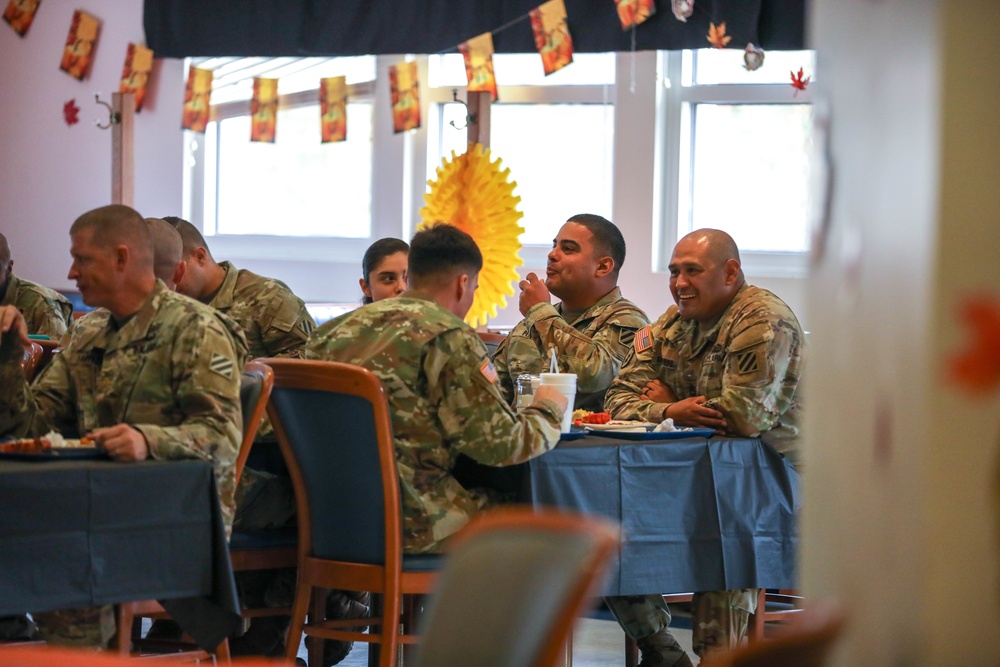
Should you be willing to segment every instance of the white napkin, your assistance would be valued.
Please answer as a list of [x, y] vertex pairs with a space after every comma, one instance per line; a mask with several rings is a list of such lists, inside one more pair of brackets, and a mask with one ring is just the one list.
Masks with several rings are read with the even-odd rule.
[[675, 428], [672, 418], [667, 418], [656, 426], [653, 430], [653, 432], [670, 432], [679, 430]]

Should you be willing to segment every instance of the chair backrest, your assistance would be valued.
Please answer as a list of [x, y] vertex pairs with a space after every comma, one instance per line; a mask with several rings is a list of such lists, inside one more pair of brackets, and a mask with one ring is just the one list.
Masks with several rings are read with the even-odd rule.
[[504, 340], [506, 336], [498, 333], [477, 331], [476, 333], [483, 342], [487, 349], [489, 356], [492, 358], [500, 342]]
[[553, 667], [556, 663], [578, 615], [582, 612], [589, 597], [596, 594], [601, 577], [619, 546], [619, 529], [606, 519], [558, 511], [511, 507], [484, 512], [453, 538], [425, 619], [417, 662], [421, 667]]
[[241, 409], [243, 421], [243, 431], [241, 444], [236, 463], [235, 480], [239, 482], [253, 443], [259, 430], [266, 411], [266, 407], [273, 387], [273, 372], [268, 365], [252, 359], [245, 366], [242, 372], [240, 392]]
[[795, 615], [794, 619], [788, 623], [780, 634], [730, 652], [711, 657], [702, 662], [703, 667], [822, 667], [843, 629], [846, 617], [838, 608], [828, 606], [815, 605]]
[[402, 558], [400, 500], [389, 411], [382, 384], [376, 376], [362, 367], [334, 362], [287, 359], [265, 359], [274, 371], [274, 385], [267, 411], [273, 425], [295, 489], [298, 516], [300, 554], [333, 560], [382, 565], [399, 572]]
[[29, 384], [34, 378], [39, 369], [39, 365], [43, 355], [43, 348], [36, 341], [32, 341], [25, 346], [22, 361], [22, 369]]

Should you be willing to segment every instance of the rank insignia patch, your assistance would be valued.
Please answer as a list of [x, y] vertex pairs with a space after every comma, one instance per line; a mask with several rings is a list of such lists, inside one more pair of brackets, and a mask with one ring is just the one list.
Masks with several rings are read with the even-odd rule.
[[640, 353], [652, 347], [652, 343], [651, 326], [647, 325], [647, 326], [634, 333], [634, 347], [636, 352]]
[[632, 345], [635, 335], [635, 331], [631, 329], [621, 329], [619, 336], [619, 340], [620, 344], [624, 346], [628, 346]]
[[220, 354], [214, 353], [209, 364], [209, 369], [213, 372], [228, 379], [231, 378], [234, 366], [234, 361]]
[[489, 359], [485, 359], [479, 369], [484, 378], [492, 384], [496, 382], [498, 378], [495, 368]]
[[737, 366], [740, 374], [745, 374], [757, 371], [759, 368], [757, 353], [756, 351], [740, 353], [736, 355]]

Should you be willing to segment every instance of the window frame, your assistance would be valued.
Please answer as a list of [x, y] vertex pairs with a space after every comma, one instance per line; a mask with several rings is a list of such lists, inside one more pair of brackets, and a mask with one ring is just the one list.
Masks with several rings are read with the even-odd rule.
[[[789, 84], [771, 83], [755, 84], [741, 83], [684, 85], [684, 54], [680, 51], [670, 52], [660, 51], [658, 55], [658, 79], [661, 83], [657, 96], [657, 164], [659, 175], [657, 182], [656, 212], [657, 228], [653, 239], [656, 248], [655, 271], [666, 272], [673, 249], [680, 236], [682, 202], [690, 202], [693, 193], [694, 149], [694, 130], [691, 121], [695, 116], [693, 106], [699, 104], [813, 104], [811, 90], [799, 91], [793, 95]], [[808, 252], [760, 251], [741, 251], [741, 262], [745, 273], [761, 277], [802, 278], [808, 274]]]

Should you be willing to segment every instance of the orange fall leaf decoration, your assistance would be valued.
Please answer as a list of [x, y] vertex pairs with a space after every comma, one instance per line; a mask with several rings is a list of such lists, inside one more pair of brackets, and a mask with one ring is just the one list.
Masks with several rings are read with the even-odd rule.
[[732, 37], [726, 34], [726, 22], [721, 22], [717, 27], [714, 23], [710, 23], [710, 29], [706, 40], [716, 48], [725, 48], [727, 44], [731, 41]]
[[970, 335], [970, 339], [965, 347], [950, 358], [949, 373], [951, 380], [972, 393], [983, 393], [1000, 386], [1000, 303], [990, 297], [981, 296], [966, 298], [959, 315]]
[[809, 83], [811, 76], [803, 78], [804, 72], [803, 68], [800, 68], [797, 74], [795, 72], [791, 72], [791, 86], [796, 89], [795, 94], [799, 91], [805, 91]]

